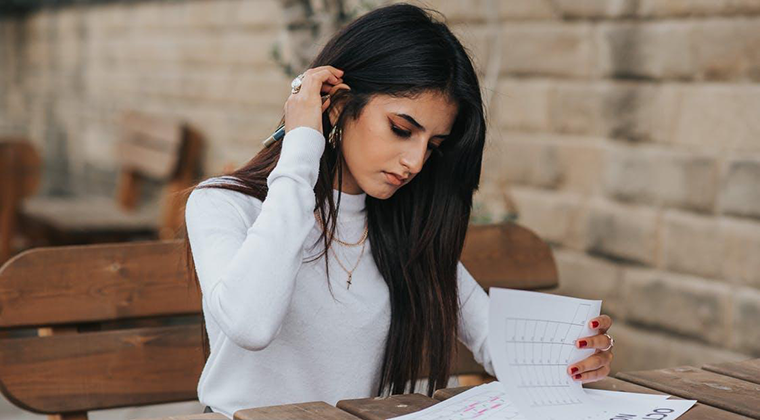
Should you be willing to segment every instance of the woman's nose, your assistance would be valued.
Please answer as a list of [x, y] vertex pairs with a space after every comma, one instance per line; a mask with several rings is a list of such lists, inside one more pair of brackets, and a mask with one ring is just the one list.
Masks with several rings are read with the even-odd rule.
[[425, 158], [427, 153], [427, 141], [423, 142], [417, 142], [414, 144], [409, 146], [404, 152], [401, 162], [410, 172], [410, 176], [420, 172], [425, 162]]

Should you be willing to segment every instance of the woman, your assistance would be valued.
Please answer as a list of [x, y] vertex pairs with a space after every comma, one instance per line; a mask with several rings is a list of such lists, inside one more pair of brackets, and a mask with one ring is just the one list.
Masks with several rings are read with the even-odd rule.
[[[459, 338], [489, 373], [494, 374], [486, 343], [488, 296], [459, 261], [469, 220], [473, 194], [479, 182], [486, 127], [478, 79], [465, 49], [444, 24], [434, 20], [427, 11], [405, 3], [376, 9], [348, 25], [327, 43], [288, 98], [283, 119], [286, 135], [232, 174], [203, 182], [192, 192], [186, 207], [187, 234], [203, 298], [203, 311], [211, 349], [197, 388], [200, 402], [228, 416], [243, 408], [319, 400], [334, 404], [339, 400], [414, 391], [416, 378], [427, 371], [427, 395], [447, 385], [453, 348]], [[568, 367], [568, 374], [585, 383], [608, 375], [611, 352], [600, 351], [592, 357]], [[585, 340], [588, 347], [610, 350], [608, 336], [600, 334]], [[592, 320], [602, 334], [610, 327], [609, 316]], [[320, 94], [332, 93], [323, 105]]]

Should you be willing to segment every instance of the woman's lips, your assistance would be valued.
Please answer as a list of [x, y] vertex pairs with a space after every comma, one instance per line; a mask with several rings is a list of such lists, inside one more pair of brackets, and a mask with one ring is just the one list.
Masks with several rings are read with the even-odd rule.
[[401, 180], [401, 179], [394, 175], [383, 171], [389, 183], [393, 185], [398, 186], [402, 185], [405, 182]]

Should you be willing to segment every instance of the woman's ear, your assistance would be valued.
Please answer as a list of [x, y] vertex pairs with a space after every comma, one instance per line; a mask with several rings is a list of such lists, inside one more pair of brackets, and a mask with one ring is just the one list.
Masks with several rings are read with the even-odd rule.
[[329, 111], [329, 117], [331, 125], [331, 126], [335, 126], [335, 125], [339, 118], [342, 112], [345, 102], [342, 101], [337, 103], [333, 106], [331, 108]]
[[341, 89], [352, 90], [345, 84], [339, 84], [332, 88], [329, 94], [330, 95], [331, 107], [329, 111], [329, 117], [331, 125], [335, 125], [339, 118], [342, 112], [347, 99], [345, 95], [338, 94], [337, 102], [333, 103], [332, 97]]

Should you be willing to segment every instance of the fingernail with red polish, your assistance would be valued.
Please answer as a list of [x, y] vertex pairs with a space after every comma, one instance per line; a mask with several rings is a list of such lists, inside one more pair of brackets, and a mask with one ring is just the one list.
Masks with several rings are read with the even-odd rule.
[[574, 378], [576, 379], [580, 379], [581, 378], [581, 374], [576, 374]]
[[580, 340], [578, 344], [580, 348], [583, 348], [587, 346], [587, 341], [585, 340]]
[[577, 367], [573, 367], [571, 370], [571, 374], [575, 374], [579, 369]]
[[599, 326], [599, 322], [597, 321], [592, 321], [592, 328], [597, 328]]

